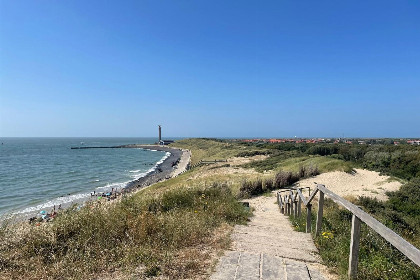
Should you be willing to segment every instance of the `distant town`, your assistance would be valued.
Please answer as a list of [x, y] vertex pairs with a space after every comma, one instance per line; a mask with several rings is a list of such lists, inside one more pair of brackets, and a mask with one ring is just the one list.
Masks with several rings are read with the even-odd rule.
[[244, 142], [255, 143], [316, 143], [324, 143], [339, 144], [337, 143], [354, 144], [366, 145], [377, 144], [381, 144], [398, 145], [403, 144], [416, 145], [420, 145], [420, 139], [409, 139], [377, 138], [367, 139], [353, 138], [278, 138], [274, 139], [239, 139], [238, 141]]

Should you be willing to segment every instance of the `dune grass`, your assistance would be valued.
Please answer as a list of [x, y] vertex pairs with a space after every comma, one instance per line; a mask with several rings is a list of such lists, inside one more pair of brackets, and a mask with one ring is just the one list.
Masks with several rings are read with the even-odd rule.
[[174, 188], [156, 193], [143, 191], [141, 195], [130, 196], [117, 203], [113, 203], [104, 208], [91, 204], [77, 211], [73, 209], [67, 210], [51, 223], [30, 227], [19, 233], [20, 237], [16, 238], [14, 229], [4, 227], [0, 233], [2, 240], [0, 247], [0, 278], [7, 279], [90, 279], [102, 274], [123, 273], [129, 275], [135, 271], [142, 277], [159, 275], [173, 279], [187, 278], [204, 273], [211, 248], [227, 240], [215, 240], [215, 231], [226, 224], [244, 223], [250, 213], [236, 200], [227, 186], [222, 184], [203, 187]]
[[192, 153], [192, 157], [191, 162], [193, 165], [197, 163], [201, 160], [206, 160], [225, 159], [236, 156], [241, 153], [250, 149], [246, 146], [229, 141], [218, 140], [210, 139], [204, 139], [188, 139], [177, 141], [170, 145], [178, 148], [182, 148], [189, 149]]
[[355, 166], [353, 163], [346, 161], [326, 156], [319, 156], [305, 155], [292, 151], [294, 152], [284, 152], [279, 155], [273, 155], [267, 158], [260, 161], [255, 161], [244, 165], [244, 167], [249, 168], [254, 168], [260, 172], [273, 170], [276, 171], [284, 170], [282, 171], [298, 172], [302, 166], [316, 166], [321, 173], [335, 171], [339, 171], [350, 172]]

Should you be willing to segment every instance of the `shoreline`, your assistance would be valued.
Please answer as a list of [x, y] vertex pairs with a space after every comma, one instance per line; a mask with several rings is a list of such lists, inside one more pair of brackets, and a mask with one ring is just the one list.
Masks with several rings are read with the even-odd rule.
[[[125, 194], [133, 193], [156, 183], [175, 177], [179, 174], [187, 169], [190, 163], [190, 153], [189, 151], [176, 148], [151, 144], [129, 144], [131, 145], [118, 146], [118, 148], [129, 148], [150, 150], [161, 151], [171, 153], [162, 162], [154, 166], [153, 170], [144, 175], [144, 176], [127, 183], [127, 185], [119, 189], [116, 189], [112, 196], [111, 201]], [[46, 211], [48, 214], [53, 207], [45, 207], [45, 208], [31, 212], [25, 213], [21, 213], [17, 212], [13, 213], [9, 213], [0, 217], [0, 220], [6, 220], [25, 221], [35, 216], [39, 216], [41, 210]], [[111, 191], [106, 191], [102, 193], [96, 193], [96, 195], [92, 195], [92, 191], [90, 196], [74, 200], [67, 203], [63, 203], [59, 205], [55, 205], [54, 209], [66, 209], [76, 204], [79, 207], [83, 207], [85, 203], [98, 201], [98, 197], [105, 193]], [[103, 196], [103, 201], [109, 202], [105, 196]], [[189, 157], [184, 157], [186, 153]], [[179, 172], [179, 167], [183, 169]]]
[[[133, 145], [127, 145], [122, 148], [137, 148], [160, 151], [169, 152], [170, 154], [163, 162], [156, 166], [155, 170], [149, 173], [144, 176], [129, 183], [124, 189], [126, 189], [130, 192], [135, 189], [140, 189], [151, 185], [158, 182], [169, 179], [177, 175], [173, 176], [174, 171], [180, 166], [185, 165], [185, 169], [189, 168], [187, 163], [186, 165], [181, 162], [184, 153], [187, 153], [187, 151], [182, 149], [164, 146], [154, 145], [135, 144]], [[174, 166], [173, 163], [177, 163]]]

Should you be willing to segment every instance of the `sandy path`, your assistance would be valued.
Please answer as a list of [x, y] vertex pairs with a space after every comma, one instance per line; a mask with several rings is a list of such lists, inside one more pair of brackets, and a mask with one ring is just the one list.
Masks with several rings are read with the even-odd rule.
[[172, 177], [176, 177], [177, 176], [183, 172], [187, 170], [187, 168], [191, 161], [191, 153], [189, 150], [183, 149], [182, 150], [182, 154], [179, 162], [173, 171], [170, 176]]
[[380, 175], [378, 172], [361, 169], [356, 169], [357, 172], [354, 175], [339, 171], [324, 173], [317, 176], [299, 181], [300, 186], [313, 186], [315, 182], [319, 184], [324, 184], [329, 189], [335, 193], [343, 197], [350, 196], [356, 197], [361, 196], [375, 197], [382, 201], [387, 199], [385, 192], [390, 191], [395, 191], [399, 189], [402, 184], [398, 181], [392, 180], [391, 177]]
[[320, 264], [320, 259], [310, 234], [294, 231], [287, 217], [281, 214], [280, 212], [273, 192], [271, 197], [261, 196], [246, 200], [254, 210], [252, 220], [246, 225], [239, 225], [235, 226], [232, 236], [233, 242], [232, 246], [219, 261], [216, 271], [211, 277], [212, 280], [231, 279], [254, 279], [258, 280], [265, 279], [336, 279], [328, 273], [326, 267]]

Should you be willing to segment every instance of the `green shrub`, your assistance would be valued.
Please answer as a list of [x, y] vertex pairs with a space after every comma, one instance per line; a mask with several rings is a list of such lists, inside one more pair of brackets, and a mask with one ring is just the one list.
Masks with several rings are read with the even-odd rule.
[[[357, 279], [420, 279], [420, 268], [418, 267], [391, 245], [383, 238], [362, 222], [360, 245], [359, 261]], [[315, 238], [315, 242], [324, 263], [335, 270], [339, 274], [341, 278], [346, 279], [348, 267], [348, 261], [352, 213], [346, 210], [341, 208], [330, 199], [326, 199], [324, 203], [324, 215], [323, 220], [322, 233], [319, 237]], [[398, 201], [390, 201], [382, 202], [375, 199], [362, 197], [357, 200], [356, 204], [361, 206], [364, 210], [373, 214], [381, 221], [418, 247], [420, 243], [419, 244], [417, 235], [413, 235], [412, 231], [418, 232], [418, 219], [412, 220], [409, 218], [413, 215], [409, 210], [408, 204], [417, 203], [418, 193], [412, 196], [413, 200], [409, 201], [403, 197], [407, 194], [411, 194], [415, 189], [413, 184], [408, 184], [398, 191], [389, 195], [403, 199]], [[306, 218], [303, 214], [300, 218], [290, 217], [293, 227], [297, 230], [303, 232], [306, 230]], [[314, 234], [316, 217], [315, 219], [316, 208], [312, 213], [312, 234]], [[393, 210], [396, 205], [404, 209], [401, 213]]]

